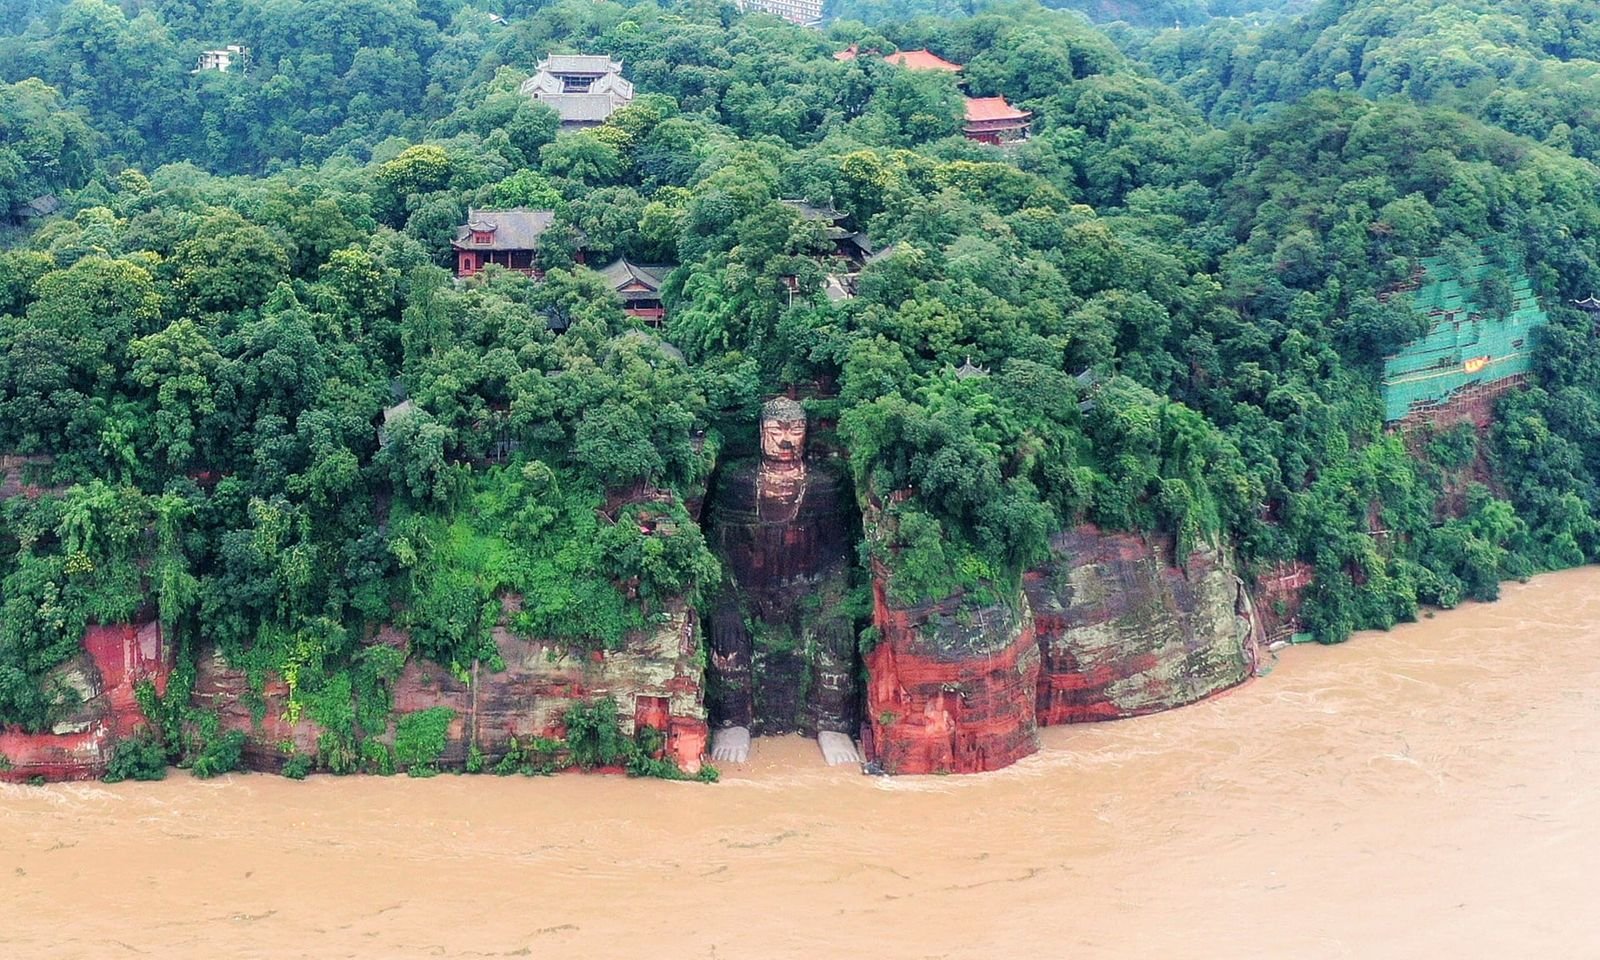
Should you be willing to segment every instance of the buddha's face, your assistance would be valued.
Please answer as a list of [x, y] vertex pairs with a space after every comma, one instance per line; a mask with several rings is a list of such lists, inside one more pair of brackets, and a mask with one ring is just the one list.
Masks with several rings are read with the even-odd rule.
[[798, 462], [803, 458], [807, 425], [804, 419], [786, 419], [764, 418], [761, 424], [761, 447], [763, 459], [769, 462], [791, 463]]

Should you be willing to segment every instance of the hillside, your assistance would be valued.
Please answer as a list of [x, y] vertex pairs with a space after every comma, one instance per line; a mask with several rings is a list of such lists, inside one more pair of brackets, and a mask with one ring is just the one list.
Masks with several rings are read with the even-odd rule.
[[1138, 44], [1137, 56], [1219, 122], [1260, 115], [1276, 104], [1300, 100], [1316, 91], [1350, 91], [1372, 98], [1401, 96], [1418, 103], [1443, 105], [1592, 160], [1600, 149], [1600, 129], [1594, 107], [1600, 92], [1600, 16], [1591, 4], [1573, 0], [1561, 2], [1475, 2], [1471, 0], [1412, 0], [1402, 3], [1323, 0], [1302, 15], [1255, 28], [1239, 23], [1216, 23], [1195, 31], [1167, 31]]
[[[1077, 14], [1015, 3], [959, 17], [838, 23], [827, 33], [708, 5], [562, 1], [489, 13], [460, 3], [355, 5], [322, 0], [118, 6], [26, 4], [38, 19], [0, 42], [0, 212], [12, 241], [0, 254], [0, 722], [40, 736], [82, 704], [81, 638], [96, 625], [158, 623], [173, 676], [154, 712], [156, 757], [345, 771], [509, 761], [511, 770], [570, 763], [662, 773], [660, 733], [692, 770], [734, 673], [780, 663], [792, 701], [749, 723], [816, 733], [864, 729], [913, 768], [983, 769], [1027, 752], [1032, 722], [1171, 707], [1243, 679], [1265, 621], [1328, 642], [1496, 592], [1501, 580], [1600, 558], [1600, 374], [1579, 300], [1600, 291], [1600, 178], [1578, 124], [1531, 140], [1496, 112], [1495, 97], [1550, 95], [1549, 71], [1586, 71], [1591, 24], [1576, 6], [1394, 9], [1331, 3], [1257, 33], [1237, 23], [1154, 35], [1135, 60]], [[1383, 395], [1386, 361], [1437, 330], [1446, 299], [1483, 324], [1526, 318], [1531, 330], [1483, 339], [1515, 357], [1515, 385], [1476, 376], [1509, 358], [1441, 351], [1466, 367], [1423, 414]], [[1081, 686], [1077, 654], [1152, 680], [1139, 698], [1031, 707], [1036, 685]], [[1437, 17], [1469, 25], [1509, 59], [1473, 55], [1460, 76], [1441, 67]], [[950, 691], [987, 688], [962, 701], [1007, 731], [991, 755], [963, 740]], [[1130, 595], [1089, 602], [1066, 587], [1089, 566]], [[235, 69], [200, 69], [200, 52], [224, 41], [248, 48]], [[1452, 415], [1464, 386], [1494, 387], [1487, 414]], [[564, 114], [592, 85], [611, 84], [604, 116]], [[1472, 286], [1437, 298], [1416, 278], [1428, 270]], [[885, 714], [937, 717], [899, 741]], [[1143, 626], [1100, 628], [1130, 609]], [[927, 49], [907, 67], [882, 54]]]

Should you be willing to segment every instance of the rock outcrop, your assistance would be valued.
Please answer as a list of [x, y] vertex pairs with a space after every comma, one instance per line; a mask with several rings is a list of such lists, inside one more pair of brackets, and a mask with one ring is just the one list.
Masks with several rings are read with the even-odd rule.
[[0, 452], [0, 502], [18, 496], [36, 498], [46, 493], [57, 492], [62, 488], [48, 485], [42, 481], [53, 463], [53, 458], [45, 455], [23, 455]]
[[[441, 706], [455, 711], [441, 767], [462, 766], [473, 742], [491, 763], [505, 753], [513, 736], [522, 742], [534, 737], [558, 738], [564, 734], [563, 717], [575, 703], [611, 698], [617, 702], [623, 732], [631, 736], [642, 726], [654, 727], [665, 736], [665, 751], [688, 774], [700, 770], [708, 739], [703, 686], [704, 659], [694, 612], [678, 604], [666, 611], [653, 629], [634, 633], [620, 650], [574, 653], [557, 646], [519, 638], [498, 627], [494, 639], [506, 669], [496, 672], [480, 664], [462, 680], [433, 662], [412, 657], [392, 688], [396, 715]], [[405, 642], [403, 635], [390, 633], [385, 642]]]
[[[665, 609], [654, 628], [633, 633], [620, 650], [579, 653], [551, 644], [519, 638], [501, 626], [493, 634], [505, 670], [496, 671], [480, 663], [461, 676], [434, 662], [412, 655], [390, 687], [395, 716], [442, 706], [453, 712], [439, 769], [463, 769], [474, 743], [489, 764], [506, 754], [512, 738], [561, 737], [565, 712], [577, 703], [610, 697], [617, 701], [624, 734], [632, 735], [639, 726], [655, 727], [665, 736], [665, 751], [687, 774], [699, 771], [708, 739], [703, 690], [704, 661], [695, 613], [680, 604]], [[218, 655], [201, 655], [193, 701], [196, 707], [217, 711], [222, 731], [239, 730], [247, 736], [243, 760], [249, 769], [277, 771], [292, 754], [316, 755], [323, 731], [303, 710], [291, 721], [287, 686], [277, 677], [268, 677], [259, 696], [251, 691], [245, 672], [227, 667]], [[410, 651], [410, 639], [403, 631], [386, 626], [370, 640]], [[395, 726], [374, 734], [392, 744]]]
[[1033, 620], [1025, 604], [970, 606], [961, 594], [937, 603], [907, 609], [889, 602], [881, 576], [874, 582], [874, 625], [880, 637], [864, 655], [868, 676], [863, 743], [866, 758], [891, 774], [983, 772], [998, 769], [1036, 751], [1039, 746], [1035, 702], [1041, 660]]
[[1133, 716], [1188, 704], [1240, 683], [1252, 674], [1262, 630], [1252, 604], [1227, 557], [1209, 549], [1197, 550], [1173, 565], [1171, 541], [1081, 527], [1056, 535], [1049, 561], [1025, 573], [1019, 594], [994, 604], [974, 605], [961, 593], [918, 608], [899, 607], [887, 598], [885, 570], [876, 570], [874, 624], [880, 640], [864, 657], [869, 677], [864, 743], [868, 760], [890, 773], [976, 772], [1005, 766], [1037, 750], [1040, 726]]
[[322, 729], [301, 711], [297, 717], [290, 708], [290, 688], [280, 676], [270, 673], [263, 678], [260, 691], [255, 691], [245, 670], [230, 666], [219, 650], [208, 646], [201, 648], [196, 657], [196, 668], [190, 703], [195, 709], [213, 711], [218, 715], [218, 732], [240, 731], [246, 734], [242, 763], [247, 769], [277, 772], [294, 755], [316, 756]]
[[1185, 705], [1235, 685], [1250, 677], [1255, 663], [1255, 620], [1241, 582], [1224, 556], [1206, 547], [1185, 556], [1182, 567], [1171, 565], [1172, 539], [1105, 532], [1087, 524], [1054, 536], [1049, 560], [1024, 575], [1024, 593], [1033, 612], [1042, 660], [1038, 697], [1038, 720], [1045, 725], [1129, 717]]
[[1257, 580], [1256, 603], [1264, 641], [1267, 645], [1292, 641], [1295, 635], [1303, 630], [1300, 613], [1306, 591], [1314, 577], [1314, 570], [1309, 564], [1296, 560], [1279, 564], [1261, 575]]
[[103, 775], [118, 741], [136, 735], [147, 722], [136, 698], [135, 690], [142, 681], [151, 681], [158, 693], [163, 693], [173, 664], [172, 652], [156, 622], [98, 625], [86, 629], [80, 654], [51, 673], [45, 684], [59, 691], [70, 704], [50, 730], [32, 734], [16, 727], [0, 730], [0, 781], [23, 782], [36, 778], [52, 781], [94, 779]]

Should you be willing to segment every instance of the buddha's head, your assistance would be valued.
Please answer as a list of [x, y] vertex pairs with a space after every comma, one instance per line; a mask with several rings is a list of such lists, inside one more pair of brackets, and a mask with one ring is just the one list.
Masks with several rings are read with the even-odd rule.
[[792, 463], [801, 461], [804, 455], [807, 426], [806, 414], [802, 405], [796, 401], [783, 397], [777, 397], [763, 405], [760, 429], [762, 459], [770, 463]]

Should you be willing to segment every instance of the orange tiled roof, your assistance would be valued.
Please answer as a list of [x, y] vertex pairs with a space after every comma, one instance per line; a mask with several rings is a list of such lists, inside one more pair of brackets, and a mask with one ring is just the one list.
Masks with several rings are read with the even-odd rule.
[[911, 51], [902, 51], [889, 55], [884, 58], [889, 63], [915, 70], [937, 70], [957, 73], [963, 69], [962, 65], [948, 61], [925, 49]]
[[965, 98], [965, 118], [968, 123], [1001, 120], [1025, 120], [1031, 117], [1031, 112], [1015, 109], [1002, 97]]
[[833, 58], [838, 61], [852, 61], [856, 59], [858, 55], [858, 49], [857, 45], [853, 44], [845, 49], [837, 52], [833, 54]]

